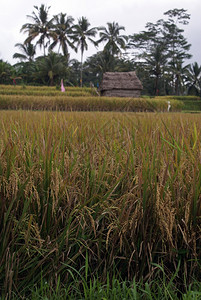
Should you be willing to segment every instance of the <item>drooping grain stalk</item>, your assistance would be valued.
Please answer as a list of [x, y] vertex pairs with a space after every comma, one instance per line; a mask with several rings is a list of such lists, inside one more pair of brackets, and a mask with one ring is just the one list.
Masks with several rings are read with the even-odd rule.
[[70, 278], [69, 267], [84, 271], [81, 276], [89, 277], [95, 274], [104, 282], [114, 268], [123, 278], [149, 280], [154, 279], [155, 269], [154, 264], [162, 265], [168, 277], [175, 273], [178, 286], [182, 286], [183, 275], [190, 282], [192, 277], [200, 277], [200, 246], [201, 166], [200, 155], [201, 151], [200, 136], [201, 121], [199, 115], [159, 114], [80, 113], [23, 112], [1, 112], [0, 151], [1, 160], [0, 177], [0, 217], [1, 222], [0, 243], [0, 284], [7, 293], [9, 289], [20, 289], [33, 281], [39, 283], [42, 269], [43, 276], [53, 282], [58, 275], [65, 284]]

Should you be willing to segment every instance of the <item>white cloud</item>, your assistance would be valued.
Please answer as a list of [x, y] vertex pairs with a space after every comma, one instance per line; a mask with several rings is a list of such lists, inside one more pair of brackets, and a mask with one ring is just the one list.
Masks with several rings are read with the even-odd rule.
[[[201, 5], [201, 0], [114, 0], [103, 0], [99, 1], [95, 0], [43, 0], [19, 0], [15, 1], [11, 0], [0, 0], [0, 5], [1, 9], [0, 14], [0, 57], [12, 63], [17, 62], [12, 59], [12, 55], [18, 50], [13, 46], [19, 42], [23, 42], [25, 36], [20, 31], [21, 26], [28, 21], [25, 15], [30, 15], [34, 9], [34, 5], [40, 6], [43, 2], [47, 6], [51, 6], [50, 13], [51, 16], [62, 12], [74, 17], [76, 21], [79, 17], [83, 16], [87, 17], [91, 24], [91, 26], [105, 26], [107, 22], [115, 21], [126, 28], [125, 34], [129, 34], [136, 33], [143, 30], [147, 22], [155, 22], [159, 19], [164, 17], [163, 13], [169, 9], [178, 8], [185, 8], [191, 15], [190, 23], [185, 28], [185, 35], [187, 38], [188, 42], [192, 44], [191, 53], [194, 55], [193, 60], [201, 64], [200, 50], [201, 44], [201, 21], [200, 17]], [[96, 49], [90, 45], [89, 50], [86, 54], [88, 56], [96, 52]]]

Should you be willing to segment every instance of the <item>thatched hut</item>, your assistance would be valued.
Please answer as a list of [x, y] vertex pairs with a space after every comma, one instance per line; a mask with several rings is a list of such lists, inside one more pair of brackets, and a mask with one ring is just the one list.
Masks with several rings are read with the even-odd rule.
[[107, 72], [103, 74], [103, 78], [100, 87], [100, 92], [102, 96], [117, 97], [139, 97], [141, 93], [142, 87], [143, 89], [142, 85], [135, 72]]

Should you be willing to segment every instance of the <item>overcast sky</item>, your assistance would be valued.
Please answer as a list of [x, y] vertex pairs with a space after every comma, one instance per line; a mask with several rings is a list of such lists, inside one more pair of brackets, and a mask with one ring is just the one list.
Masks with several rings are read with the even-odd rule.
[[[35, 5], [39, 6], [43, 4], [51, 7], [49, 12], [51, 17], [61, 12], [74, 17], [75, 21], [82, 16], [87, 17], [92, 26], [106, 26], [107, 22], [112, 22], [114, 21], [125, 27], [125, 32], [121, 34], [130, 35], [128, 34], [138, 33], [145, 29], [146, 22], [155, 22], [160, 19], [165, 17], [163, 13], [171, 9], [177, 8], [180, 9], [184, 7], [191, 16], [190, 23], [186, 26], [184, 26], [184, 35], [189, 43], [192, 44], [190, 52], [194, 57], [188, 62], [198, 62], [201, 66], [201, 18], [200, 14], [201, 10], [201, 0], [98, 0], [43, 0], [0, 0], [0, 58], [12, 64], [18, 61], [11, 58], [15, 52], [19, 52], [19, 48], [13, 47], [17, 43], [23, 43], [26, 37], [27, 36], [20, 32], [22, 25], [30, 21], [27, 17], [27, 15], [31, 15]], [[93, 54], [97, 51], [93, 46], [90, 46], [88, 52], [86, 52], [85, 57], [87, 57]], [[78, 58], [71, 49], [71, 58]]]

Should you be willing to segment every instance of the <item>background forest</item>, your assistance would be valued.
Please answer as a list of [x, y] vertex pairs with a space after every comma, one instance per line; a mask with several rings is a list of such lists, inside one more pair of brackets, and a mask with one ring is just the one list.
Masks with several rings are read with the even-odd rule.
[[[192, 64], [188, 64], [188, 60], [193, 56], [190, 53], [190, 45], [184, 35], [184, 28], [189, 24], [190, 16], [185, 9], [176, 9], [170, 10], [164, 13], [164, 18], [159, 20], [155, 23], [147, 23], [144, 31], [137, 33], [128, 36], [124, 34], [125, 27], [115, 22], [108, 22], [106, 27], [92, 27], [88, 19], [82, 16], [76, 23], [73, 17], [65, 13], [61, 13], [57, 15], [50, 16], [50, 8], [43, 4], [39, 7], [35, 5], [32, 14], [27, 16], [29, 23], [22, 25], [21, 32], [26, 35], [24, 43], [18, 43], [15, 45], [18, 50], [12, 57], [16, 59], [17, 63], [13, 65], [0, 59], [0, 84], [49, 85], [59, 85], [62, 78], [66, 86], [88, 86], [92, 84], [96, 87], [98, 87], [104, 72], [111, 71], [118, 71], [119, 72], [135, 70], [143, 85], [143, 94], [150, 95], [194, 95], [199, 96], [201, 92], [201, 68], [196, 61]], [[92, 43], [96, 49], [96, 53], [88, 58], [84, 61], [84, 54], [88, 49], [89, 43]], [[71, 58], [73, 51], [80, 53], [80, 61]], [[40, 55], [37, 54], [40, 49]]]

